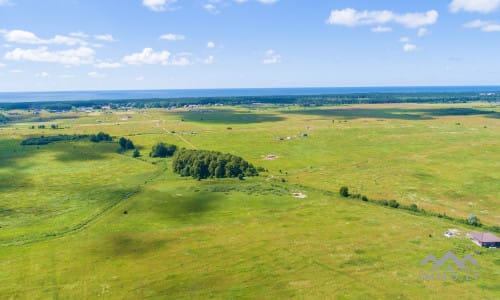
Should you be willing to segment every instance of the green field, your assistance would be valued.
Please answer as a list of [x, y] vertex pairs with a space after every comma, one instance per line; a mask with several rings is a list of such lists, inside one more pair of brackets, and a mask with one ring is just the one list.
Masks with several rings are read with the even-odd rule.
[[[86, 113], [78, 112], [33, 114], [26, 111], [2, 112], [13, 120], [0, 128], [0, 299], [109, 299], [169, 298], [174, 299], [240, 298], [263, 299], [293, 298], [308, 299], [498, 299], [500, 292], [500, 254], [497, 250], [480, 248], [466, 238], [446, 238], [442, 234], [452, 227], [465, 232], [479, 230], [461, 223], [342, 197], [337, 192], [342, 185], [371, 199], [395, 200], [404, 205], [416, 204], [419, 208], [460, 219], [475, 215], [487, 226], [500, 226], [500, 106], [490, 103], [462, 103], [458, 104], [406, 104], [315, 107], [261, 105], [230, 107], [209, 106], [174, 110], [156, 109]], [[149, 158], [148, 153], [156, 142], [165, 142], [192, 149], [214, 150], [235, 154], [268, 171], [242, 181], [235, 179], [212, 179], [199, 181], [172, 173], [172, 159]], [[439, 258], [450, 250], [461, 258], [471, 253], [479, 264], [479, 277], [475, 280], [422, 280], [418, 277], [424, 269], [419, 263], [430, 253]], [[118, 153], [118, 143], [60, 142], [37, 146], [20, 146], [21, 141], [29, 137], [69, 134], [94, 134], [100, 131], [131, 139], [143, 155], [132, 159], [132, 151]], [[307, 198], [295, 198], [292, 193], [303, 193]], [[277, 155], [276, 160], [265, 159], [268, 154]], [[60, 129], [50, 129], [50, 124], [57, 124]], [[48, 129], [37, 129], [42, 123]]]

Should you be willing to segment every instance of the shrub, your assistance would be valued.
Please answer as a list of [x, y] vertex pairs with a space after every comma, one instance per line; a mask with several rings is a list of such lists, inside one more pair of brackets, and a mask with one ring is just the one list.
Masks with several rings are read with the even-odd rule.
[[389, 206], [393, 208], [397, 208], [401, 205], [395, 200], [391, 200], [388, 202], [388, 206]]
[[348, 187], [344, 186], [342, 186], [339, 191], [339, 194], [343, 197], [349, 197], [349, 191]]
[[417, 205], [415, 204], [411, 204], [408, 209], [411, 211], [418, 212], [419, 210]]
[[150, 157], [158, 157], [163, 158], [173, 156], [177, 149], [176, 145], [167, 144], [163, 143], [159, 142], [161, 143], [158, 143], [152, 147], [152, 151], [150, 153]]
[[135, 149], [135, 147], [132, 141], [123, 137], [121, 137], [119, 141], [119, 144], [122, 150], [128, 150]]
[[477, 227], [481, 226], [481, 224], [479, 218], [475, 215], [468, 215], [470, 216], [466, 219], [466, 223], [473, 226], [477, 226]]
[[367, 202], [369, 201], [368, 197], [364, 195], [361, 197], [361, 199], [362, 201]]
[[134, 158], [140, 157], [140, 153], [138, 149], [135, 149], [132, 155], [133, 159]]

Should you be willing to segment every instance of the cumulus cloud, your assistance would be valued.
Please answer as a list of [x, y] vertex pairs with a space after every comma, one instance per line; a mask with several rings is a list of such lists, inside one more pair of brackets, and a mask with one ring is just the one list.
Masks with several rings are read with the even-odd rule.
[[93, 71], [91, 72], [89, 72], [88, 75], [89, 77], [94, 78], [102, 78], [107, 76], [105, 74]]
[[131, 54], [124, 57], [123, 60], [126, 63], [132, 65], [142, 65], [146, 64], [149, 65], [156, 64], [167, 65], [171, 54], [167, 51], [160, 51], [156, 52], [151, 48], [144, 48], [142, 52], [136, 53]]
[[205, 10], [212, 14], [216, 14], [220, 13], [220, 12], [215, 5], [211, 3], [206, 3], [208, 4], [204, 4], [203, 7]]
[[500, 32], [500, 24], [496, 22], [492, 21], [491, 21], [474, 20], [474, 21], [464, 24], [465, 29], [466, 28], [475, 28], [479, 29], [484, 32]]
[[114, 42], [117, 40], [110, 34], [103, 34], [99, 35], [94, 35], [94, 37], [96, 40], [110, 42]]
[[163, 40], [174, 41], [184, 40], [186, 36], [179, 34], [168, 33], [168, 34], [161, 35], [160, 38], [161, 39]]
[[211, 41], [210, 40], [207, 44], [207, 48], [215, 48], [215, 43]]
[[403, 51], [406, 52], [412, 52], [416, 50], [417, 48], [417, 46], [413, 44], [409, 43], [405, 43], [403, 46]]
[[464, 11], [469, 12], [490, 13], [495, 11], [500, 8], [500, 0], [453, 0], [449, 5], [450, 11], [455, 12]]
[[108, 62], [99, 62], [95, 64], [94, 63], [94, 67], [100, 69], [110, 69], [123, 67], [121, 63], [114, 62], [116, 63]]
[[12, 5], [12, 2], [9, 0], [0, 0], [0, 6], [5, 6]]
[[212, 64], [216, 61], [215, 60], [214, 56], [211, 55], [204, 60], [204, 64]]
[[281, 55], [277, 54], [273, 49], [270, 49], [265, 52], [265, 56], [263, 60], [262, 59], [262, 64], [277, 64], [281, 62]]
[[371, 28], [371, 31], [377, 33], [381, 33], [392, 32], [392, 28], [390, 27], [384, 26], [380, 26], [381, 25]]
[[41, 73], [37, 73], [36, 72], [35, 77], [41, 78], [45, 78], [49, 77], [49, 73], [45, 72], [39, 72]]
[[44, 44], [60, 44], [72, 46], [77, 45], [87, 45], [87, 42], [80, 38], [68, 36], [61, 35], [57, 35], [52, 38], [48, 39], [41, 39], [35, 34], [31, 32], [22, 30], [12, 30], [4, 32], [4, 39], [8, 42], [23, 44], [41, 45]]
[[428, 34], [428, 30], [425, 28], [419, 28], [418, 32], [417, 30], [417, 35], [418, 37], [422, 37]]
[[[257, 2], [265, 4], [273, 4], [279, 1], [280, 0], [256, 0]], [[250, 0], [235, 0], [235, 2], [242, 3], [248, 2]]]
[[438, 21], [439, 13], [434, 10], [430, 10], [424, 13], [415, 13], [397, 14], [389, 10], [375, 11], [367, 11], [369, 10], [360, 11], [350, 8], [340, 10], [332, 10], [329, 17], [326, 22], [331, 25], [346, 26], [352, 27], [356, 26], [377, 25], [381, 25], [389, 23], [396, 23], [409, 28], [415, 28], [434, 24]]
[[159, 12], [167, 10], [172, 10], [171, 5], [177, 2], [177, 0], [143, 0], [142, 2], [144, 6], [145, 6], [151, 10], [157, 12]]
[[81, 47], [74, 49], [55, 51], [49, 51], [47, 47], [41, 47], [34, 49], [25, 49], [17, 48], [8, 52], [4, 56], [5, 60], [18, 61], [45, 62], [52, 63], [57, 63], [67, 65], [77, 65], [92, 64], [94, 60], [95, 52], [93, 49], [86, 47]]

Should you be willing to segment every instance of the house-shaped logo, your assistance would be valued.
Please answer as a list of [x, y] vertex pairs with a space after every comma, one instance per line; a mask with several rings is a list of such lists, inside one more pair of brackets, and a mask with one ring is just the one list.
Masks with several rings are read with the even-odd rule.
[[462, 277], [466, 280], [470, 280], [477, 279], [478, 275], [477, 269], [479, 266], [478, 262], [470, 255], [468, 253], [463, 259], [459, 259], [453, 252], [449, 251], [438, 261], [434, 255], [430, 254], [420, 263], [423, 267], [431, 263], [433, 264], [431, 272], [421, 273], [421, 279], [428, 280], [435, 279], [444, 280], [449, 279], [454, 280], [458, 280], [458, 278]]

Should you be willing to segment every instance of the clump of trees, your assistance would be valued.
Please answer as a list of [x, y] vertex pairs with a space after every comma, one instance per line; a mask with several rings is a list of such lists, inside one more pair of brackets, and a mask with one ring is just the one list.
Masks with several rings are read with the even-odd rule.
[[119, 140], [120, 150], [124, 151], [129, 150], [135, 149], [135, 146], [133, 142], [129, 139], [122, 137]]
[[90, 136], [90, 140], [91, 142], [95, 142], [97, 143], [103, 141], [112, 141], [112, 137], [108, 134], [106, 133], [100, 132], [96, 135], [92, 135]]
[[184, 177], [190, 176], [199, 180], [209, 178], [237, 178], [242, 179], [248, 176], [258, 176], [258, 173], [255, 167], [240, 157], [230, 154], [212, 151], [200, 150], [192, 150], [182, 149], [177, 151], [173, 160], [173, 171]]
[[34, 137], [26, 139], [21, 142], [21, 145], [25, 146], [36, 145], [46, 145], [54, 142], [65, 141], [76, 141], [86, 139], [90, 138], [89, 137], [88, 135], [58, 135], [54, 136], [48, 136]]
[[173, 156], [176, 151], [177, 151], [177, 147], [176, 145], [168, 144], [160, 142], [161, 143], [158, 143], [152, 147], [152, 151], [150, 153], [150, 157], [158, 157], [162, 158], [169, 157]]

